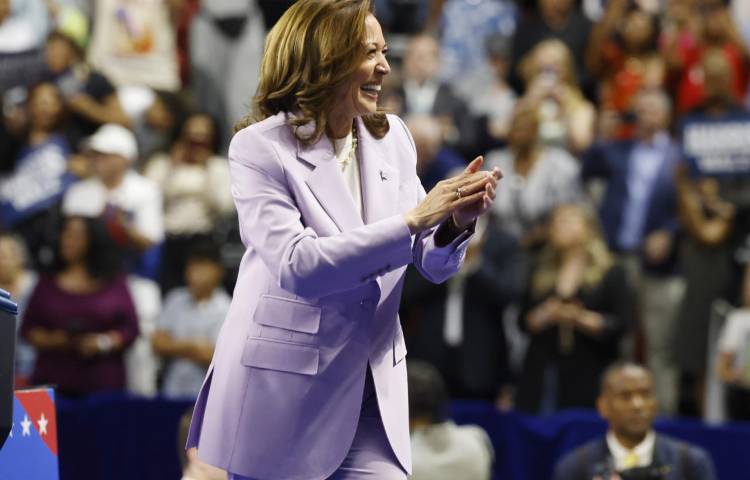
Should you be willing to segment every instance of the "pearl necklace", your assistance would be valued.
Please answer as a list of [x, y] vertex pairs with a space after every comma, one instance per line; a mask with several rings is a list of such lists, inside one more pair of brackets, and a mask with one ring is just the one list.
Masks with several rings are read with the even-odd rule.
[[347, 167], [354, 161], [356, 161], [356, 156], [358, 144], [357, 135], [357, 131], [355, 126], [353, 126], [351, 134], [352, 136], [351, 147], [348, 153], [347, 157], [339, 161], [339, 165], [343, 171]]

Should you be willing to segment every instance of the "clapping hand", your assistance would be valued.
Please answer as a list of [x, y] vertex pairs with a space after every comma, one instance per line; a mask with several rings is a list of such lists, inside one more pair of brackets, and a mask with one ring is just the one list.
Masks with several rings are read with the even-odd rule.
[[439, 224], [451, 215], [456, 226], [460, 228], [465, 228], [479, 216], [489, 210], [495, 197], [495, 190], [498, 180], [503, 177], [497, 167], [490, 171], [479, 171], [484, 161], [483, 157], [479, 156], [474, 159], [461, 174], [438, 183], [417, 206], [405, 215], [406, 222], [412, 234], [415, 234]]

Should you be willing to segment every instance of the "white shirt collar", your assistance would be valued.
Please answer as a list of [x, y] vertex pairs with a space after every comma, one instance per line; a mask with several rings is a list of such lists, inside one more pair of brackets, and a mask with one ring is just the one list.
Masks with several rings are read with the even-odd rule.
[[626, 458], [632, 453], [638, 456], [638, 460], [635, 467], [645, 467], [651, 465], [653, 461], [654, 448], [655, 444], [655, 434], [652, 429], [641, 442], [632, 449], [628, 449], [619, 442], [612, 431], [608, 432], [606, 438], [607, 445], [614, 461], [615, 469], [618, 471], [626, 470]]

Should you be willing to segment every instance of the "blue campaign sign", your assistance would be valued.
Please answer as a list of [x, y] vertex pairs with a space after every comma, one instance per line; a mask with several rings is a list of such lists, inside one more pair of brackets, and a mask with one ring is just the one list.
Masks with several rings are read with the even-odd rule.
[[735, 113], [715, 119], [700, 115], [688, 116], [682, 124], [682, 146], [685, 160], [690, 171], [698, 175], [713, 176], [750, 176], [750, 113], [744, 112]]
[[50, 389], [34, 389], [30, 390], [16, 391], [14, 401], [13, 422], [9, 437], [0, 451], [0, 479], [7, 480], [59, 480], [58, 461], [57, 427], [54, 398], [54, 392]]
[[22, 149], [17, 160], [15, 169], [12, 173], [0, 177], [0, 225], [9, 227], [53, 205], [59, 200], [70, 185], [78, 179], [68, 171], [67, 158], [71, 151], [65, 139], [59, 135], [54, 135], [42, 144]]

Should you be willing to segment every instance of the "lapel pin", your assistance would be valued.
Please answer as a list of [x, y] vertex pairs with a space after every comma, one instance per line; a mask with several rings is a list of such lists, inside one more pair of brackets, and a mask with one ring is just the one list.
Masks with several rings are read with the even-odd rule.
[[381, 181], [385, 181], [389, 179], [387, 177], [382, 170], [379, 171], [380, 175]]

